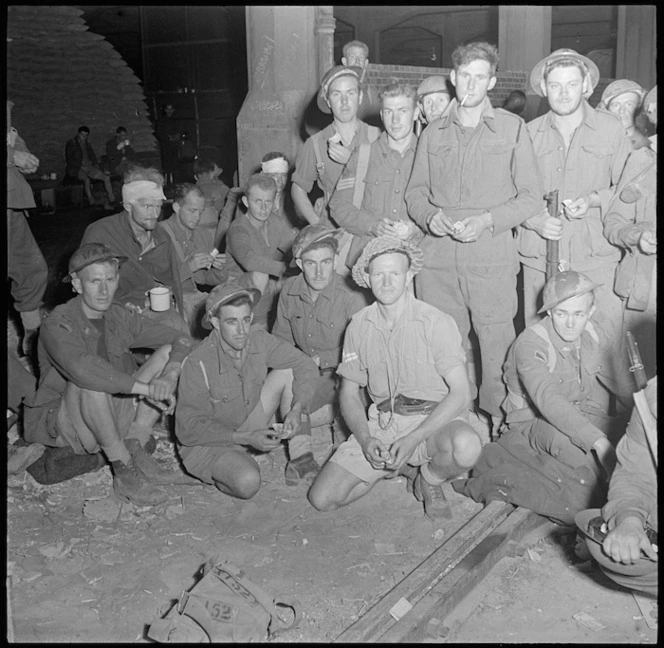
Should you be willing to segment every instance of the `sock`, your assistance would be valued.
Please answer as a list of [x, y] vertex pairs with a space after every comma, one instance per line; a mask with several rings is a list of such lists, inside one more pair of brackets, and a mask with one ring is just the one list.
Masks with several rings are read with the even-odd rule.
[[301, 418], [301, 432], [288, 441], [288, 448], [289, 456], [291, 461], [307, 453], [312, 453], [312, 441], [310, 420], [308, 416], [304, 415]]
[[123, 440], [119, 440], [109, 445], [103, 445], [101, 446], [109, 462], [121, 461], [125, 465], [129, 463], [130, 459], [130, 454]]
[[151, 436], [152, 430], [152, 426], [150, 425], [134, 422], [130, 423], [125, 439], [133, 438], [138, 440], [141, 446], [145, 446]]
[[439, 486], [443, 484], [446, 480], [437, 476], [432, 473], [432, 472], [428, 462], [427, 464], [423, 464], [420, 468], [421, 473], [426, 482], [433, 486]]

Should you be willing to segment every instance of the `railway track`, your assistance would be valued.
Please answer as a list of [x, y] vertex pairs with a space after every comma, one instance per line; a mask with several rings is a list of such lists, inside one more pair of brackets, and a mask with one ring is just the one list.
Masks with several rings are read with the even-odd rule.
[[503, 502], [493, 501], [479, 512], [398, 583], [372, 607], [335, 639], [335, 643], [389, 643], [418, 642], [424, 639], [444, 636], [445, 619], [472, 590], [480, 586], [482, 581], [502, 557], [519, 554], [525, 543], [553, 529], [555, 525], [545, 518], [525, 509]]

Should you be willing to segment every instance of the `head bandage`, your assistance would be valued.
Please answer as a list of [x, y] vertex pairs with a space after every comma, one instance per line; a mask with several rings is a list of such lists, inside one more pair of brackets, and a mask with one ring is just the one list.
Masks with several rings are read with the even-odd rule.
[[156, 200], [165, 200], [166, 198], [161, 187], [153, 181], [138, 180], [127, 183], [122, 186], [122, 199], [123, 203], [132, 203], [141, 198]]
[[288, 173], [289, 167], [288, 162], [282, 157], [262, 162], [261, 166], [262, 172], [267, 173]]

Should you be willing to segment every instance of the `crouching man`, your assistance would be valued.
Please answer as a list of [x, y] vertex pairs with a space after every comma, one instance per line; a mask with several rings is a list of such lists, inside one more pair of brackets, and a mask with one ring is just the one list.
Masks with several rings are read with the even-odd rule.
[[[182, 361], [192, 347], [192, 340], [180, 331], [144, 317], [113, 300], [118, 286], [120, 263], [125, 260], [101, 243], [90, 243], [80, 247], [71, 257], [66, 281], [70, 281], [77, 296], [56, 308], [42, 324], [38, 346], [40, 382], [35, 396], [25, 403], [25, 437], [27, 441], [58, 449], [67, 448], [90, 461], [77, 474], [93, 469], [101, 449], [112, 466], [114, 493], [121, 499], [140, 506], [157, 505], [167, 499], [167, 493], [154, 484], [190, 483], [190, 478], [183, 474], [162, 469], [145, 450], [152, 428], [163, 410], [172, 410], [175, 400], [175, 391]], [[156, 350], [139, 368], [131, 352], [132, 348]]]
[[[257, 493], [261, 484], [259, 466], [247, 449], [268, 452], [278, 447], [282, 439], [289, 439], [290, 463], [298, 460], [297, 451], [305, 452], [307, 444], [298, 442], [302, 415], [307, 413], [318, 376], [318, 369], [309, 357], [289, 344], [256, 327], [251, 328], [254, 307], [262, 295], [257, 288], [243, 288], [232, 281], [215, 287], [207, 298], [202, 326], [213, 330], [186, 359], [178, 389], [178, 407], [176, 413], [176, 433], [183, 462], [188, 471], [202, 481], [214, 485], [222, 492], [238, 498], [249, 499]], [[270, 428], [270, 420], [279, 407], [284, 418], [282, 433]], [[292, 398], [286, 388], [292, 381]]]
[[[353, 268], [353, 279], [363, 288], [370, 287], [377, 301], [358, 312], [349, 323], [344, 340], [343, 355], [338, 371], [342, 378], [340, 401], [343, 416], [353, 434], [334, 454], [320, 472], [309, 493], [309, 500], [320, 511], [334, 510], [364, 496], [377, 482], [397, 474], [405, 474], [414, 488], [415, 495], [424, 502], [425, 513], [431, 518], [447, 514], [447, 507], [441, 484], [464, 473], [473, 466], [481, 451], [481, 439], [465, 419], [471, 395], [461, 337], [454, 321], [450, 316], [415, 298], [407, 288], [422, 265], [422, 252], [410, 243], [388, 236], [380, 236], [368, 243]], [[366, 385], [372, 403], [367, 416], [361, 397], [361, 391]]]

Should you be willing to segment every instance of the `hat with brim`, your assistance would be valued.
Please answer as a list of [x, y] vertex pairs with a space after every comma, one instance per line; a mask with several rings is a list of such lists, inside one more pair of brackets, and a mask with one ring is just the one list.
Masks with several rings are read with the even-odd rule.
[[118, 268], [128, 257], [115, 254], [112, 249], [105, 245], [100, 243], [88, 243], [78, 248], [71, 256], [68, 267], [68, 274], [61, 280], [66, 283], [71, 282], [71, 275], [80, 271], [86, 267], [93, 264], [114, 261], [118, 262]]
[[369, 288], [368, 275], [368, 267], [371, 261], [376, 257], [382, 254], [392, 252], [402, 253], [408, 256], [410, 263], [410, 271], [415, 275], [420, 271], [423, 266], [423, 251], [409, 242], [389, 235], [372, 238], [366, 245], [352, 269], [352, 276], [357, 285], [363, 288]]
[[[648, 118], [652, 123], [656, 124], [657, 122], [656, 112], [657, 100], [657, 87], [656, 85], [647, 92], [643, 101], [643, 108]], [[654, 119], [650, 106], [653, 104], [655, 105]]]
[[540, 96], [544, 96], [541, 86], [545, 69], [551, 63], [565, 59], [573, 59], [584, 65], [590, 76], [590, 82], [591, 88], [583, 95], [586, 99], [590, 96], [599, 82], [600, 74], [599, 69], [595, 63], [590, 59], [571, 49], [562, 48], [553, 52], [536, 64], [530, 74], [530, 84], [533, 91]]
[[217, 312], [219, 308], [228, 302], [242, 295], [246, 295], [251, 301], [252, 307], [256, 305], [261, 298], [262, 294], [259, 289], [252, 287], [243, 287], [232, 281], [215, 286], [209, 293], [205, 303], [205, 312], [201, 322], [202, 326], [207, 329], [212, 329], [210, 318]]
[[596, 108], [608, 109], [612, 100], [621, 95], [630, 92], [636, 94], [639, 98], [639, 104], [636, 108], [640, 107], [647, 92], [636, 82], [626, 79], [620, 79], [613, 82], [606, 87]]
[[442, 93], [451, 96], [449, 91], [445, 77], [436, 75], [425, 78], [417, 88], [417, 96], [419, 100], [430, 94], [437, 93]]
[[296, 260], [300, 258], [311, 246], [318, 242], [328, 239], [334, 239], [338, 242], [345, 231], [340, 228], [336, 229], [326, 224], [318, 223], [316, 224], [310, 224], [304, 227], [298, 234], [292, 245], [292, 251], [293, 259], [291, 262], [291, 267], [296, 267]]
[[354, 66], [347, 66], [339, 65], [330, 69], [323, 77], [317, 97], [317, 104], [319, 109], [324, 113], [331, 114], [331, 110], [326, 101], [329, 88], [333, 81], [343, 76], [353, 76], [360, 81], [362, 72], [361, 68]]
[[538, 311], [539, 315], [551, 309], [566, 300], [586, 294], [600, 287], [602, 284], [597, 284], [591, 281], [586, 275], [576, 271], [568, 270], [556, 274], [547, 281], [542, 292], [544, 305]]

